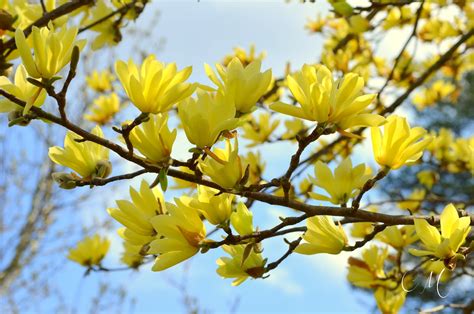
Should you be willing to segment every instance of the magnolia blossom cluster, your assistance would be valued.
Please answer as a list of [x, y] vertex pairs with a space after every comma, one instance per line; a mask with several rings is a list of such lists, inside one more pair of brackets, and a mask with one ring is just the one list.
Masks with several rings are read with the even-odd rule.
[[[54, 173], [54, 179], [62, 188], [71, 189], [81, 184], [105, 181], [113, 172], [108, 148], [120, 147], [120, 155], [140, 165], [161, 170], [155, 183], [142, 181], [138, 189], [130, 187], [130, 200], [116, 200], [116, 207], [107, 209], [110, 216], [123, 226], [118, 232], [124, 243], [122, 262], [132, 268], [137, 268], [147, 260], [154, 260], [152, 271], [162, 271], [210, 249], [221, 247], [227, 255], [217, 260], [217, 273], [237, 285], [249, 278], [262, 278], [271, 269], [263, 255], [259, 229], [254, 225], [252, 213], [242, 197], [259, 190], [252, 188], [267, 183], [263, 178], [264, 164], [259, 153], [242, 154], [239, 147], [246, 139], [250, 147], [274, 140], [273, 134], [284, 126], [285, 131], [279, 140], [297, 141], [299, 146], [318, 132], [322, 144], [325, 136], [335, 132], [351, 140], [363, 140], [361, 128], [369, 128], [373, 158], [380, 168], [374, 171], [365, 163], [354, 164], [348, 152], [342, 159], [318, 160], [313, 163], [313, 173], [302, 180], [300, 186], [312, 203], [326, 202], [353, 212], [359, 207], [347, 208], [350, 201], [356, 204], [378, 179], [399, 168], [420, 162], [426, 148], [454, 172], [473, 168], [474, 162], [472, 140], [447, 140], [446, 130], [434, 136], [421, 127], [411, 127], [406, 118], [396, 115], [383, 116], [375, 110], [375, 94], [366, 92], [366, 77], [360, 73], [345, 71], [342, 76], [337, 73], [345, 56], [335, 56], [333, 67], [321, 64], [306, 64], [277, 83], [270, 69], [262, 70], [262, 60], [253, 53], [228, 59], [224, 64], [216, 64], [215, 69], [206, 64], [204, 70], [212, 86], [191, 81], [192, 67], [179, 68], [175, 63], [164, 64], [151, 54], [139, 64], [132, 60], [115, 62], [114, 73], [107, 70], [92, 73], [86, 80], [90, 88], [101, 95], [94, 100], [84, 118], [95, 125], [87, 137], [70, 130], [66, 134], [63, 147], [56, 146], [49, 149], [49, 159], [71, 171]], [[428, 256], [433, 259], [429, 269], [439, 269], [438, 261], [452, 270], [463, 256], [462, 251], [471, 228], [470, 217], [460, 217], [454, 205], [449, 203], [440, 216], [440, 231], [427, 220], [415, 217], [413, 226], [386, 226], [375, 238], [388, 248], [374, 246], [364, 249], [360, 258], [350, 257], [348, 280], [355, 286], [372, 289], [380, 308], [400, 308], [407, 294], [399, 286], [399, 272], [388, 267], [389, 247], [399, 252], [420, 242], [424, 249], [411, 248], [409, 252], [415, 256]], [[16, 117], [23, 117], [43, 105], [48, 91], [66, 66], [76, 67], [79, 51], [85, 47], [85, 41], [76, 39], [78, 28], [50, 25], [41, 28], [33, 27], [29, 40], [20, 28], [15, 33], [15, 40], [22, 63], [16, 69], [13, 82], [5, 76], [0, 77], [0, 88], [18, 99], [23, 105], [4, 97], [0, 101], [0, 112], [14, 112]], [[330, 215], [311, 215], [307, 213], [306, 226], [292, 252], [308, 255], [324, 253], [335, 254], [352, 249], [342, 220], [336, 220]], [[109, 241], [97, 235], [86, 238], [70, 251], [68, 258], [86, 267], [100, 267], [109, 247]], [[166, 173], [177, 166], [182, 176], [197, 178], [194, 183], [178, 181], [178, 187], [190, 188], [191, 192], [166, 203], [162, 190], [166, 190]], [[284, 177], [272, 181], [275, 197], [283, 202], [298, 201], [293, 185], [286, 189]], [[398, 207], [417, 213], [426, 194], [426, 190], [415, 190], [408, 201], [399, 203]], [[376, 227], [371, 223], [355, 221], [351, 236], [363, 238], [370, 236]], [[174, 147], [180, 134], [193, 146], [188, 156], [178, 156]], [[122, 121], [119, 114], [125, 103], [130, 103], [139, 114], [137, 119]], [[367, 20], [354, 17], [348, 20], [358, 34], [369, 28]], [[431, 173], [419, 173], [419, 180], [429, 189], [437, 180]], [[116, 120], [122, 125], [114, 128], [120, 135], [108, 140], [103, 131]], [[351, 8], [344, 0], [332, 5], [337, 13], [344, 15]], [[225, 232], [224, 243], [212, 238], [208, 227]], [[446, 25], [434, 22], [433, 26], [448, 37], [454, 32]], [[452, 93], [452, 89], [443, 85], [436, 97], [443, 98]], [[425, 26], [422, 37], [428, 41], [435, 35]], [[416, 102], [425, 106], [434, 101], [432, 95]], [[323, 28], [324, 23], [312, 23], [311, 30]], [[94, 47], [109, 39], [105, 32]], [[274, 90], [284, 91], [273, 100]], [[411, 278], [405, 278], [407, 287], [411, 285]], [[389, 18], [383, 26], [391, 27]]]

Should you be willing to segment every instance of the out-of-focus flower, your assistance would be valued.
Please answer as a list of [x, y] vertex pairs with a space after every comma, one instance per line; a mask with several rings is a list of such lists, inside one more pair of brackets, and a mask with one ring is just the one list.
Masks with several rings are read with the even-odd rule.
[[223, 65], [226, 66], [236, 57], [240, 60], [243, 66], [247, 66], [248, 65], [254, 61], [262, 61], [266, 56], [266, 52], [262, 52], [257, 55], [256, 53], [256, 49], [254, 44], [253, 43], [250, 47], [248, 54], [243, 48], [239, 47], [234, 48], [233, 51], [234, 53], [231, 55], [227, 55], [222, 62]]
[[[52, 161], [56, 163], [72, 169], [84, 179], [104, 178], [110, 175], [112, 167], [109, 158], [109, 150], [103, 146], [89, 141], [81, 142], [75, 141], [83, 138], [71, 131], [68, 131], [64, 140], [64, 148], [59, 147], [57, 146], [49, 148], [49, 156]], [[100, 127], [96, 126], [92, 131], [93, 134], [99, 137], [104, 137], [103, 133]]]
[[351, 257], [348, 260], [349, 268], [347, 278], [353, 285], [364, 288], [373, 288], [378, 286], [393, 287], [397, 285], [397, 283], [387, 279], [384, 269], [384, 263], [388, 255], [388, 248], [379, 248], [373, 244], [371, 247], [367, 248], [362, 251], [362, 259]]
[[426, 190], [422, 189], [414, 189], [412, 193], [408, 196], [406, 201], [400, 202], [398, 203], [398, 207], [405, 210], [409, 210], [412, 214], [413, 213], [417, 212], [420, 208], [422, 201], [425, 199], [426, 195]]
[[352, 167], [352, 163], [350, 158], [346, 158], [341, 162], [339, 166], [334, 169], [334, 175], [330, 170], [329, 166], [319, 161], [315, 165], [314, 169], [315, 177], [310, 177], [311, 182], [315, 185], [325, 190], [330, 195], [328, 196], [312, 192], [308, 194], [313, 198], [319, 200], [328, 201], [336, 205], [346, 204], [349, 199], [356, 196], [364, 184], [370, 177], [370, 172], [368, 173], [365, 164], [360, 164], [355, 167]]
[[165, 113], [175, 104], [188, 97], [194, 92], [196, 85], [185, 82], [192, 73], [192, 67], [188, 67], [178, 72], [176, 64], [172, 63], [167, 65], [157, 60], [154, 55], [149, 55], [143, 62], [140, 68], [130, 59], [127, 64], [123, 61], [116, 61], [115, 68], [118, 77], [126, 93], [133, 104], [143, 113]]
[[393, 115], [387, 119], [388, 123], [383, 126], [384, 132], [383, 137], [381, 130], [376, 127], [371, 127], [373, 153], [376, 161], [379, 165], [393, 169], [397, 169], [405, 165], [409, 165], [415, 163], [422, 155], [424, 150], [431, 142], [432, 138], [426, 135], [426, 130], [420, 127], [411, 128], [405, 118]]
[[260, 98], [269, 88], [272, 78], [272, 74], [271, 70], [260, 72], [261, 66], [261, 62], [257, 60], [244, 67], [238, 58], [234, 58], [225, 69], [221, 64], [216, 64], [217, 71], [219, 75], [220, 80], [210, 66], [206, 64], [205, 67], [206, 73], [213, 83], [218, 86], [218, 93], [222, 93], [228, 101], [234, 101], [236, 112], [244, 114], [253, 110], [255, 105]]
[[225, 245], [221, 248], [232, 257], [221, 257], [216, 262], [218, 266], [217, 273], [224, 278], [236, 278], [232, 283], [232, 286], [238, 286], [248, 278], [250, 277], [255, 278], [261, 278], [264, 273], [266, 260], [264, 260], [260, 253], [257, 253], [252, 249], [248, 255], [244, 258], [245, 245], [237, 245], [233, 246]]
[[116, 93], [112, 93], [112, 94], [105, 96], [106, 95], [100, 96], [94, 100], [92, 105], [90, 107], [90, 113], [83, 115], [85, 119], [102, 125], [107, 124], [115, 115], [120, 109], [120, 100]]
[[397, 314], [404, 304], [405, 302], [407, 292], [401, 286], [396, 289], [388, 289], [384, 287], [380, 287], [375, 290], [374, 295], [377, 305], [382, 314]]
[[265, 142], [269, 139], [273, 132], [278, 126], [280, 122], [279, 120], [274, 120], [270, 123], [270, 113], [263, 113], [259, 115], [259, 120], [252, 118], [246, 123], [243, 126], [244, 132], [242, 136], [252, 141], [252, 143], [246, 146], [251, 147], [261, 144]]
[[168, 160], [172, 152], [172, 148], [177, 135], [177, 130], [170, 131], [167, 124], [168, 120], [167, 114], [159, 115], [152, 115], [149, 120], [134, 128], [130, 133], [129, 138], [134, 148], [135, 148], [147, 158], [150, 162], [159, 163]]
[[422, 110], [429, 106], [433, 105], [438, 102], [454, 94], [456, 90], [456, 86], [452, 83], [441, 80], [437, 80], [428, 88], [421, 88], [417, 94], [416, 93], [413, 99], [413, 102], [419, 110]]
[[396, 226], [390, 226], [377, 235], [378, 239], [390, 245], [396, 249], [401, 250], [405, 247], [413, 243], [418, 240], [418, 236], [416, 234], [414, 226], [404, 226], [400, 227]]
[[75, 248], [69, 250], [68, 259], [78, 263], [83, 266], [90, 267], [96, 265], [100, 265], [102, 260], [108, 252], [110, 246], [110, 242], [107, 238], [103, 238], [96, 234], [96, 235], [90, 237], [86, 237], [81, 241], [77, 244]]
[[106, 92], [112, 90], [112, 82], [114, 81], [115, 77], [109, 70], [104, 70], [100, 72], [96, 70], [94, 70], [91, 75], [90, 75], [86, 77], [86, 81], [89, 87], [98, 92]]
[[430, 170], [422, 170], [424, 171], [420, 171], [417, 175], [417, 177], [420, 183], [430, 190], [433, 186], [439, 179], [439, 175], [435, 172]]
[[321, 253], [335, 254], [339, 254], [348, 242], [347, 237], [343, 228], [340, 224], [336, 225], [331, 217], [327, 216], [315, 216], [307, 219], [307, 231], [304, 233], [303, 238], [306, 242], [299, 245], [295, 250], [296, 253], [309, 255]]

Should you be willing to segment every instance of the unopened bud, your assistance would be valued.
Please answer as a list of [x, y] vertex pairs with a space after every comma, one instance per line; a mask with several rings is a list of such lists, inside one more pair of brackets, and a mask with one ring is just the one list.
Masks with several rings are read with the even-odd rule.
[[97, 162], [95, 170], [94, 177], [99, 178], [104, 178], [108, 177], [111, 173], [112, 169], [112, 164], [107, 160], [99, 160], [101, 161]]
[[72, 189], [76, 187], [76, 181], [73, 176], [69, 173], [63, 172], [56, 172], [52, 174], [53, 181], [54, 180], [57, 184], [58, 182], [59, 187], [65, 189]]
[[18, 111], [14, 110], [16, 111], [11, 111], [8, 115], [8, 122], [9, 120], [8, 126], [10, 127], [14, 125], [25, 126], [27, 126], [30, 122], [31, 120], [28, 118], [22, 115], [22, 111]]

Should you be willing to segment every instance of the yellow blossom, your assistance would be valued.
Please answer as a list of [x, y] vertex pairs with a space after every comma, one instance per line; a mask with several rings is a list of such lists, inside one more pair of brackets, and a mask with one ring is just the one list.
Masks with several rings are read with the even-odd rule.
[[260, 253], [257, 253], [252, 249], [247, 257], [243, 260], [245, 245], [237, 245], [231, 246], [223, 244], [222, 249], [232, 257], [221, 257], [216, 262], [218, 266], [217, 273], [224, 278], [236, 278], [232, 283], [232, 286], [238, 286], [248, 278], [250, 277], [255, 278], [261, 278], [264, 273], [266, 260], [263, 259]]
[[428, 88], [421, 88], [417, 94], [416, 93], [413, 99], [413, 102], [419, 110], [422, 110], [429, 106], [433, 105], [438, 102], [453, 94], [456, 90], [456, 86], [452, 83], [441, 80], [437, 80]]
[[285, 126], [285, 133], [281, 136], [283, 140], [284, 139], [296, 139], [297, 135], [302, 135], [306, 129], [305, 125], [303, 120], [297, 119], [290, 119], [292, 120], [287, 120], [284, 122]]
[[176, 64], [172, 63], [167, 65], [157, 60], [154, 55], [149, 55], [143, 62], [140, 68], [130, 59], [127, 64], [123, 61], [116, 61], [115, 68], [118, 77], [126, 93], [133, 104], [143, 113], [165, 113], [175, 104], [191, 95], [195, 89], [195, 85], [185, 82], [191, 74], [192, 68], [188, 67], [178, 72]]
[[258, 120], [252, 117], [248, 122], [243, 125], [244, 132], [242, 136], [252, 141], [252, 143], [246, 146], [253, 147], [257, 145], [265, 142], [269, 139], [273, 132], [278, 126], [280, 122], [279, 120], [274, 120], [270, 123], [270, 113], [261, 113]]
[[268, 90], [272, 80], [272, 74], [271, 69], [260, 73], [261, 61], [257, 60], [244, 67], [239, 58], [233, 58], [226, 68], [219, 64], [215, 64], [219, 75], [220, 79], [218, 77], [209, 65], [205, 65], [206, 74], [210, 78], [212, 82], [218, 86], [218, 93], [223, 93], [228, 101], [233, 100], [237, 113], [247, 113], [252, 111], [260, 98]]
[[247, 207], [244, 203], [240, 202], [237, 205], [236, 211], [232, 213], [230, 219], [232, 227], [237, 231], [239, 235], [248, 235], [254, 232], [253, 223], [253, 215], [251, 211]]
[[[103, 146], [90, 141], [75, 141], [83, 138], [71, 131], [68, 131], [64, 140], [64, 148], [59, 147], [57, 146], [49, 148], [49, 156], [52, 161], [56, 163], [72, 169], [85, 179], [98, 177], [103, 178], [107, 177], [111, 171], [111, 164], [109, 161], [109, 150]], [[92, 131], [93, 134], [99, 137], [104, 137], [101, 127], [97, 126]]]
[[86, 237], [81, 241], [77, 244], [75, 248], [69, 250], [68, 260], [69, 259], [80, 264], [80, 265], [89, 267], [95, 265], [100, 265], [102, 260], [108, 252], [110, 246], [110, 242], [107, 238], [103, 238], [96, 234], [96, 235], [90, 237]]
[[418, 160], [422, 155], [424, 149], [431, 143], [432, 138], [426, 135], [426, 130], [420, 127], [411, 128], [405, 118], [393, 115], [387, 119], [388, 123], [383, 126], [384, 132], [383, 137], [381, 130], [376, 127], [371, 128], [372, 142], [373, 151], [375, 159], [379, 165], [393, 169], [397, 169], [403, 166], [412, 164]]
[[417, 175], [417, 177], [420, 183], [426, 187], [427, 189], [431, 189], [435, 183], [439, 180], [439, 176], [436, 172], [429, 170], [422, 170], [424, 171], [420, 171]]
[[110, 216], [127, 228], [118, 230], [119, 235], [125, 240], [135, 245], [143, 245], [149, 243], [153, 238], [156, 233], [150, 221], [151, 218], [157, 215], [162, 215], [166, 213], [166, 207], [162, 192], [157, 188], [151, 189], [145, 180], [142, 180], [139, 192], [130, 186], [130, 194], [132, 201], [122, 200], [116, 200], [117, 208], [108, 208], [107, 210]]
[[[32, 47], [27, 42], [24, 34], [21, 29], [17, 29], [15, 33], [15, 41], [23, 63], [30, 77], [36, 78], [51, 79], [57, 74], [70, 62], [73, 48], [77, 46], [81, 49], [85, 44], [85, 40], [75, 41], [78, 30], [77, 27], [68, 28], [65, 26], [56, 31], [52, 23], [46, 27], [39, 28], [33, 25], [31, 36], [32, 36]], [[33, 56], [31, 53], [32, 48], [34, 52]]]
[[142, 246], [138, 245], [134, 245], [129, 242], [125, 241], [124, 240], [123, 245], [124, 250], [121, 257], [121, 262], [128, 266], [132, 268], [138, 268], [143, 262], [143, 257], [140, 253]]
[[401, 209], [408, 210], [412, 213], [413, 213], [417, 212], [420, 208], [422, 201], [425, 199], [426, 195], [426, 190], [422, 189], [414, 189], [412, 193], [408, 196], [406, 201], [400, 202], [398, 203], [398, 207]]
[[237, 127], [239, 120], [235, 118], [235, 108], [232, 104], [226, 103], [225, 99], [219, 94], [215, 95], [208, 93], [198, 93], [198, 99], [189, 98], [178, 104], [178, 113], [188, 140], [193, 144], [200, 148], [211, 147], [218, 139], [222, 131], [228, 130], [232, 130]]
[[348, 242], [347, 237], [343, 228], [340, 224], [336, 225], [331, 217], [327, 216], [315, 216], [307, 219], [307, 231], [304, 233], [303, 238], [306, 242], [299, 245], [295, 250], [297, 253], [309, 255], [321, 253], [335, 254], [339, 254]]
[[262, 180], [262, 176], [266, 166], [266, 164], [262, 159], [262, 157], [260, 151], [254, 152], [249, 151], [246, 156], [243, 156], [242, 159], [243, 164], [247, 164], [249, 168], [249, 176], [248, 183], [251, 184], [259, 184]]
[[373, 288], [379, 286], [391, 287], [397, 284], [392, 281], [388, 280], [384, 270], [384, 262], [388, 255], [388, 248], [379, 248], [373, 244], [372, 246], [362, 251], [362, 259], [350, 257], [348, 261], [349, 266], [347, 278], [353, 285], [364, 288]]
[[460, 218], [456, 209], [453, 204], [448, 204], [444, 209], [440, 217], [441, 234], [436, 227], [432, 226], [424, 219], [415, 219], [414, 221], [417, 235], [419, 236], [422, 243], [424, 244], [425, 250], [411, 249], [408, 251], [415, 256], [424, 256], [431, 255], [446, 261], [454, 257], [465, 240], [471, 229], [470, 224], [470, 217], [464, 217]]
[[91, 106], [89, 114], [85, 114], [84, 117], [87, 120], [103, 125], [109, 122], [115, 115], [120, 109], [120, 100], [116, 93], [112, 93], [112, 94], [105, 96], [106, 95], [100, 96], [94, 100]]
[[287, 77], [288, 86], [292, 94], [299, 104], [298, 106], [277, 102], [270, 106], [271, 109], [281, 113], [307, 120], [333, 124], [342, 130], [358, 126], [377, 126], [383, 123], [385, 119], [379, 115], [367, 113], [366, 110], [375, 97], [375, 94], [362, 94], [362, 90], [364, 86], [364, 79], [355, 73], [349, 73], [335, 82], [329, 69], [322, 65], [304, 65], [301, 71]]
[[407, 291], [402, 288], [401, 285], [396, 289], [388, 289], [384, 287], [380, 287], [375, 290], [374, 295], [377, 305], [382, 314], [397, 314], [404, 304], [405, 302]]
[[247, 166], [243, 167], [242, 162], [238, 153], [238, 141], [236, 136], [235, 138], [234, 145], [232, 146], [229, 139], [226, 140], [226, 145], [225, 149], [215, 148], [204, 160], [200, 159], [198, 166], [202, 173], [208, 176], [221, 187], [230, 189], [235, 187], [240, 181], [243, 175], [243, 171]]
[[233, 51], [234, 51], [233, 55], [227, 55], [222, 62], [223, 65], [226, 66], [236, 57], [240, 60], [243, 65], [246, 66], [256, 60], [261, 61], [266, 57], [266, 52], [262, 52], [257, 55], [256, 52], [256, 48], [254, 44], [253, 43], [250, 47], [248, 54], [243, 48], [239, 47], [234, 48]]
[[26, 106], [22, 109], [16, 104], [5, 98], [0, 99], [0, 112], [8, 112], [21, 109], [24, 115], [28, 112], [32, 106], [40, 107], [44, 103], [46, 96], [45, 90], [32, 84], [27, 81], [27, 73], [25, 67], [21, 64], [17, 67], [13, 84], [6, 76], [0, 76], [0, 88], [8, 93], [25, 102]]
[[318, 193], [310, 192], [309, 195], [313, 198], [319, 200], [328, 201], [337, 205], [346, 204], [349, 199], [354, 197], [357, 195], [364, 184], [370, 177], [370, 168], [366, 168], [365, 164], [360, 164], [355, 167], [352, 167], [352, 163], [350, 158], [345, 158], [335, 169], [333, 174], [330, 169], [329, 166], [319, 161], [315, 165], [314, 169], [315, 177], [310, 177], [311, 182], [315, 185], [325, 190], [329, 195], [329, 197]]
[[90, 75], [86, 77], [86, 81], [89, 87], [98, 92], [104, 92], [112, 90], [112, 82], [114, 81], [115, 77], [109, 70], [104, 70], [100, 72], [96, 70], [94, 70], [91, 75]]
[[390, 245], [396, 249], [401, 250], [405, 247], [413, 243], [418, 240], [418, 236], [416, 234], [414, 226], [404, 226], [400, 227], [396, 226], [390, 226], [386, 228], [381, 232], [376, 237], [383, 242]]
[[176, 205], [172, 204], [167, 204], [169, 215], [159, 215], [154, 217], [150, 220], [158, 235], [150, 244], [150, 248], [148, 253], [158, 255], [152, 268], [153, 271], [161, 271], [173, 266], [195, 255], [199, 250], [201, 242], [205, 239], [206, 230], [197, 210], [191, 207], [183, 201], [179, 199], [175, 199]]
[[224, 223], [229, 220], [232, 212], [232, 201], [234, 198], [233, 194], [224, 193], [217, 195], [219, 191], [208, 187], [199, 185], [197, 198], [192, 199], [190, 203], [191, 206], [199, 210], [202, 214], [211, 224], [215, 225], [219, 225]]
[[134, 148], [141, 152], [149, 161], [156, 163], [162, 162], [168, 160], [172, 152], [172, 148], [177, 135], [177, 130], [170, 131], [167, 124], [168, 120], [167, 114], [163, 115], [159, 114], [150, 116], [149, 120], [134, 128], [130, 134], [129, 138]]
[[438, 280], [441, 282], [445, 282], [449, 280], [453, 272], [447, 268], [446, 267], [443, 261], [429, 261], [425, 263], [423, 263], [422, 267], [428, 277], [431, 276], [436, 276], [436, 280], [440, 279]]

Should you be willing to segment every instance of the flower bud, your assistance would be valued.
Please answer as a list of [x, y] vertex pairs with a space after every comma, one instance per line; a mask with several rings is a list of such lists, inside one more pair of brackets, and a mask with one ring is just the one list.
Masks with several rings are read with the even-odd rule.
[[58, 182], [59, 187], [65, 189], [72, 189], [76, 187], [76, 181], [73, 176], [69, 173], [63, 172], [56, 172], [52, 174], [53, 181], [54, 180], [57, 184]]
[[104, 178], [108, 177], [111, 173], [112, 169], [112, 164], [107, 160], [101, 160], [97, 162], [95, 170], [94, 177], [99, 178]]

